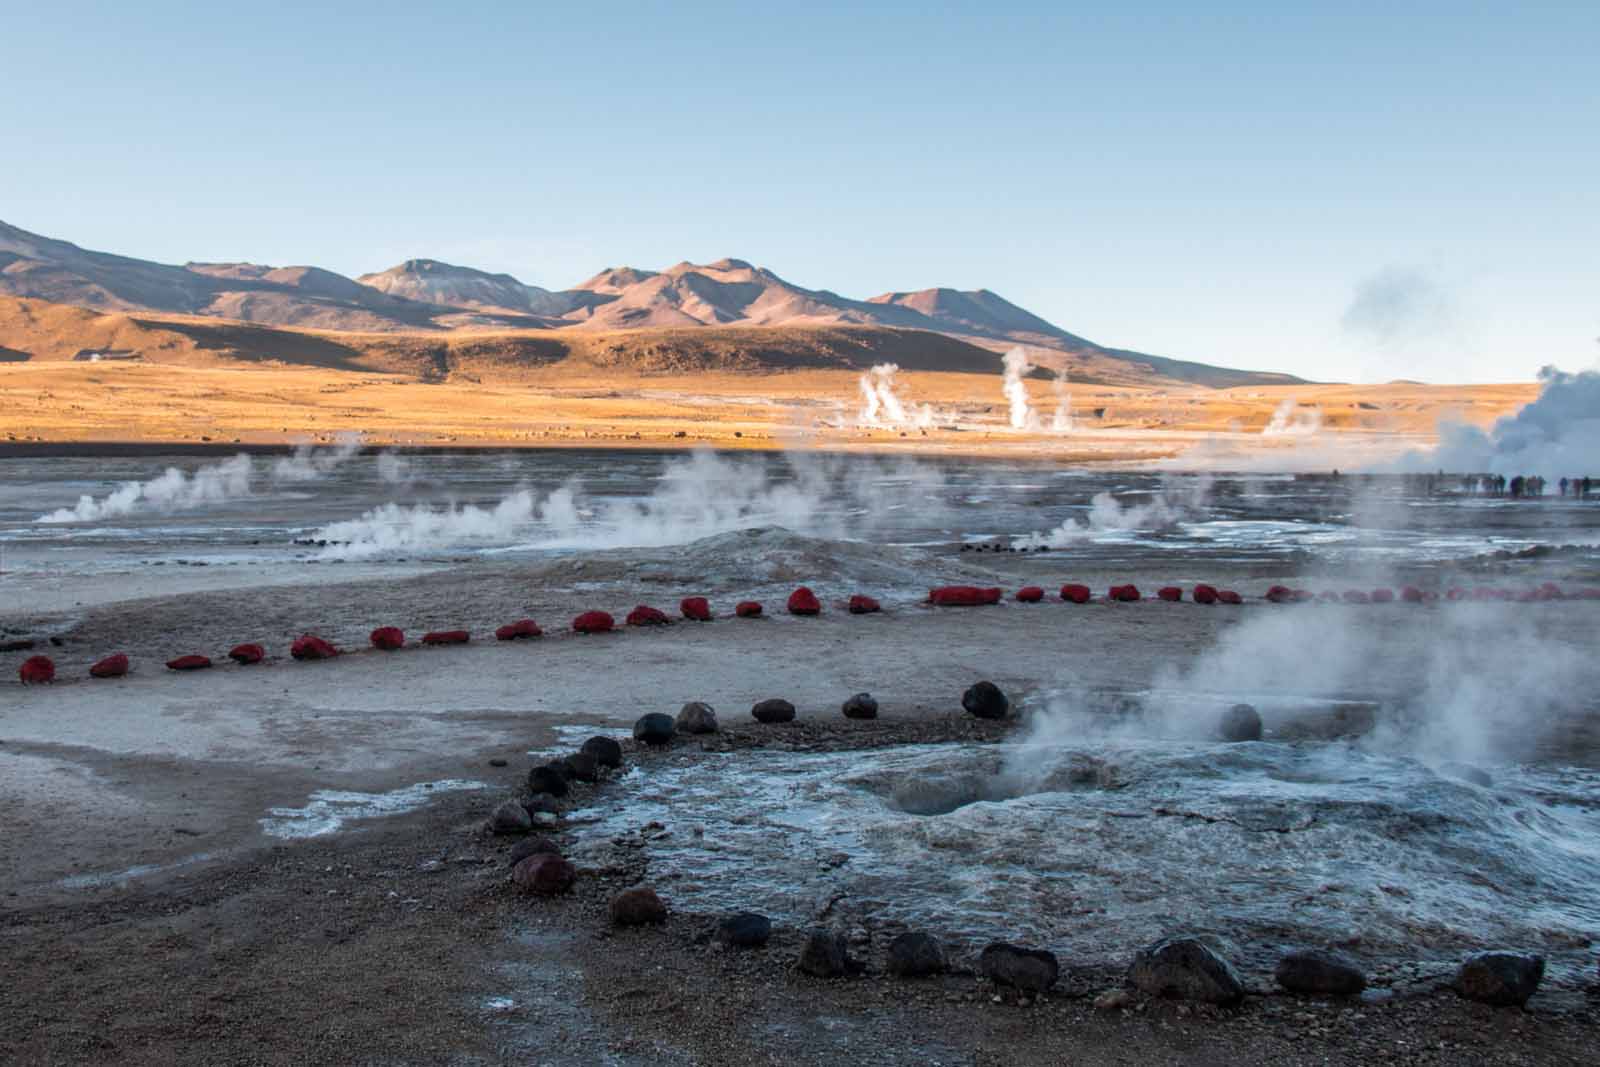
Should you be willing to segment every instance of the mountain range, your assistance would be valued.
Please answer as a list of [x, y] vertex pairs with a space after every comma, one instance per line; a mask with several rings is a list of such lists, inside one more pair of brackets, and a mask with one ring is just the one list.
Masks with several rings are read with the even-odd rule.
[[[588, 331], [672, 331], [681, 349], [683, 331], [740, 328], [742, 337], [751, 329], [782, 327], [789, 338], [808, 328], [847, 328], [846, 337], [867, 337], [860, 328], [893, 330], [899, 349], [915, 349], [913, 330], [936, 334], [991, 352], [1026, 345], [1033, 363], [1085, 380], [1144, 384], [1183, 383], [1217, 387], [1298, 382], [1283, 374], [1235, 370], [1107, 347], [1068, 332], [989, 291], [940, 288], [886, 293], [862, 301], [794, 285], [767, 269], [731, 257], [703, 265], [686, 262], [658, 271], [624, 267], [607, 269], [566, 290], [549, 290], [498, 274], [421, 258], [353, 279], [313, 266], [274, 267], [241, 262], [171, 265], [89, 250], [0, 222], [0, 294], [113, 313], [195, 316], [275, 327], [360, 334]], [[959, 359], [963, 365], [987, 359], [980, 354]], [[874, 345], [865, 344], [860, 360], [870, 359]]]

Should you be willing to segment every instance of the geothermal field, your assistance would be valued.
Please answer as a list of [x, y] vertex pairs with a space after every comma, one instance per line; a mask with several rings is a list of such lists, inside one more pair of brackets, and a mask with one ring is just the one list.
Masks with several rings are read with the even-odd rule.
[[[215, 454], [17, 454], [0, 489], [0, 830], [7, 966], [0, 1040], [10, 1062], [739, 1063], [1380, 1062], [1592, 1062], [1600, 925], [1600, 661], [1600, 492], [1512, 496], [1484, 478], [1398, 461], [1379, 471], [1272, 473], [1247, 463], [1087, 469], [1034, 459], [849, 455], [796, 448], [774, 453], [379, 450], [351, 438], [330, 446]], [[1542, 470], [1505, 425], [1448, 441], [1464, 472]]]

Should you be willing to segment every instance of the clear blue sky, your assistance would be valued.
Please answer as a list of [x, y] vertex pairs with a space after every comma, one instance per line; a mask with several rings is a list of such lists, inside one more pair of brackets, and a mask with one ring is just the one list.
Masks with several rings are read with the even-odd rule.
[[227, 259], [323, 266], [352, 275], [427, 255], [563, 288], [602, 268], [742, 256], [801, 284], [858, 296], [937, 285], [987, 288], [1100, 343], [1174, 356], [1342, 379], [1525, 380], [1544, 362], [1579, 369], [1600, 353], [1600, 3], [1356, 3], [1371, 14], [1297, 14], [1281, 3], [1103, 5], [1051, 4], [718, 4], [333, 4], [48, 4], [0, 0], [6, 148], [0, 168], [0, 219], [84, 246], [168, 261]]

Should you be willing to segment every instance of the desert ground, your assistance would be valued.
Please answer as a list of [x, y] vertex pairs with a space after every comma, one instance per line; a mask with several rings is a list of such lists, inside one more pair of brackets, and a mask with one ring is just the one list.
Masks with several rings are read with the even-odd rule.
[[[1269, 973], [1247, 972], [1250, 997], [1235, 1011], [1134, 996], [1121, 1011], [1096, 1008], [1097, 995], [1122, 987], [1119, 970], [1067, 960], [1055, 992], [1022, 997], [976, 978], [965, 948], [944, 978], [897, 980], [882, 971], [883, 931], [862, 920], [863, 977], [817, 980], [793, 969], [804, 931], [782, 926], [763, 950], [724, 950], [710, 937], [719, 915], [698, 905], [693, 880], [658, 885], [671, 913], [664, 926], [618, 930], [605, 917], [613, 893], [652, 878], [652, 842], [683, 827], [647, 824], [580, 869], [574, 893], [553, 899], [523, 895], [508, 878], [509, 839], [488, 834], [484, 820], [499, 801], [518, 794], [535, 752], [568, 726], [624, 735], [637, 716], [701, 699], [718, 708], [724, 731], [652, 751], [626, 741], [625, 766], [647, 776], [674, 764], [714, 763], [730, 751], [892, 750], [908, 742], [984, 744], [1009, 737], [1017, 723], [980, 723], [959, 708], [964, 687], [991, 678], [1023, 705], [1046, 682], [1144, 684], [1162, 663], [1185, 662], [1255, 613], [1286, 609], [1254, 601], [1232, 612], [1192, 605], [1015, 605], [963, 610], [896, 604], [879, 616], [848, 616], [826, 583], [821, 617], [728, 618], [734, 587], [713, 589], [717, 621], [587, 638], [566, 631], [578, 610], [668, 600], [695, 579], [668, 549], [656, 566], [463, 564], [425, 574], [340, 580], [315, 567], [299, 583], [135, 597], [108, 593], [69, 613], [10, 604], [1, 619], [10, 633], [36, 633], [62, 667], [62, 683], [25, 689], [13, 683], [24, 650], [0, 653], [0, 825], [5, 975], [0, 984], [0, 1052], [7, 1063], [200, 1063], [1033, 1064], [1592, 1063], [1597, 1012], [1592, 992], [1540, 995], [1525, 1011], [1470, 1004], [1437, 983], [1390, 973], [1357, 1001], [1295, 997], [1274, 989]], [[353, 650], [377, 622], [484, 629], [528, 613], [548, 627], [536, 642], [353, 653], [322, 664], [288, 661], [288, 640], [310, 628]], [[337, 832], [289, 841], [265, 832], [274, 813], [306, 813], [320, 790], [435, 797], [413, 810], [359, 812]], [[1039, 573], [1036, 559], [951, 553], [939, 577], [1017, 585]], [[157, 665], [180, 650], [217, 651], [246, 638], [268, 646], [269, 663], [176, 675]], [[1426, 614], [1391, 613], [1374, 621], [1390, 635], [1393, 658], [1371, 666], [1378, 687], [1431, 625]], [[1585, 641], [1590, 604], [1552, 603], [1542, 625], [1554, 641]], [[1296, 577], [1291, 569], [1216, 565], [1206, 575], [1251, 592]], [[560, 807], [545, 829], [567, 850], [593, 835], [577, 801]], [[112, 646], [130, 653], [137, 669], [124, 679], [95, 683], [82, 668]], [[744, 709], [777, 695], [800, 709], [796, 723], [762, 727]], [[1117, 579], [1152, 585], [1186, 575], [1179, 560], [1157, 572], [1073, 574], [1097, 587]], [[844, 720], [840, 700], [869, 689], [883, 705], [878, 721]], [[1564, 573], [1514, 564], [1518, 583]], [[1588, 741], [1573, 758], [1592, 764], [1600, 755]]]
[[[1441, 418], [1485, 425], [1534, 399], [1538, 386], [1310, 385], [1226, 389], [1079, 385], [1070, 387], [1071, 433], [1010, 429], [999, 373], [901, 372], [895, 382], [908, 406], [929, 405], [937, 413], [928, 426], [862, 427], [857, 372], [833, 370], [637, 375], [567, 366], [525, 372], [513, 380], [422, 382], [412, 376], [291, 366], [249, 367], [35, 361], [0, 365], [0, 447], [130, 442], [224, 446], [332, 440], [356, 432], [370, 445], [493, 447], [595, 446], [777, 448], [800, 442], [836, 450], [984, 455], [1035, 455], [1063, 462], [1171, 459], [1200, 444], [1224, 454], [1247, 452], [1265, 465], [1309, 447], [1307, 435], [1262, 433], [1285, 402], [1321, 420], [1313, 452], [1347, 449], [1355, 456], [1385, 456], [1431, 443]], [[1059, 403], [1051, 381], [1026, 381], [1032, 406], [1047, 426]]]

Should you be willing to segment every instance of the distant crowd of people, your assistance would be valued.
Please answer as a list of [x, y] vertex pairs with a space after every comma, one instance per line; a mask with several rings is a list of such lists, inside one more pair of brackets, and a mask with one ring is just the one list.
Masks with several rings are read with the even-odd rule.
[[[1466, 475], [1461, 482], [1462, 491], [1469, 495], [1490, 496], [1508, 496], [1512, 498], [1527, 498], [1544, 496], [1547, 485], [1546, 479], [1540, 476], [1515, 476], [1509, 479], [1503, 475], [1485, 475]], [[1596, 488], [1596, 480], [1588, 476], [1582, 477], [1562, 477], [1557, 484], [1559, 497], [1583, 500], [1589, 498]]]

